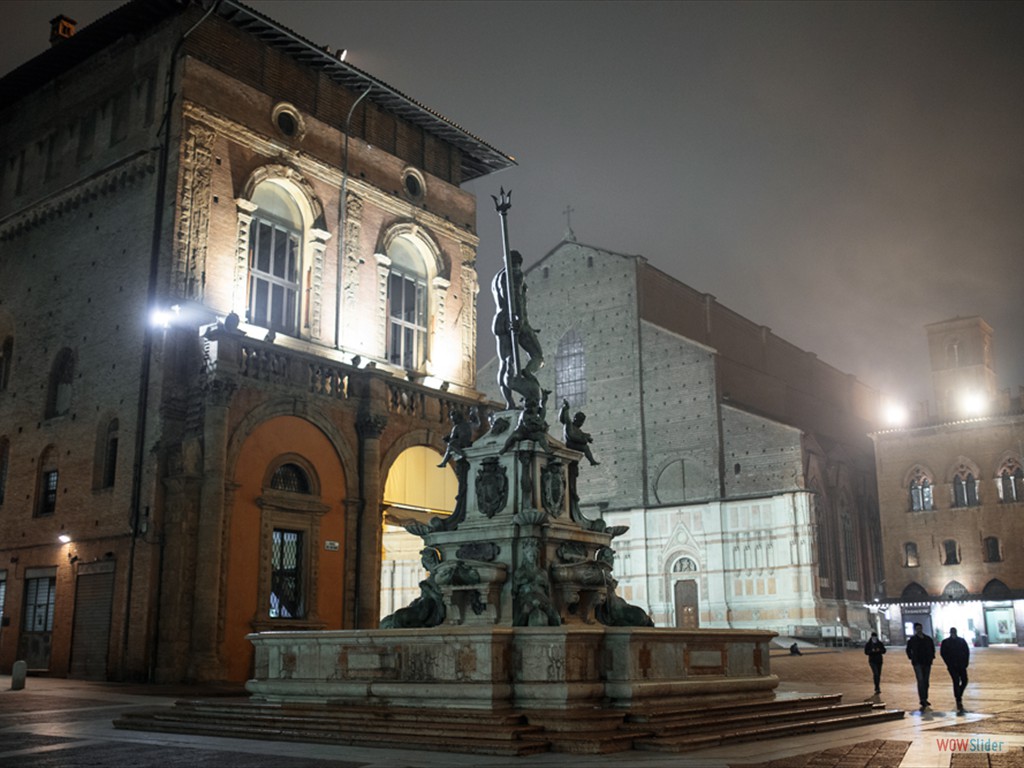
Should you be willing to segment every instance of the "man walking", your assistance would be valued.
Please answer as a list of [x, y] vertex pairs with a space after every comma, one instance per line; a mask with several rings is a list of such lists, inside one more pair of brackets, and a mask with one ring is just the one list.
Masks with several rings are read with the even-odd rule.
[[940, 643], [940, 654], [946, 666], [952, 680], [953, 688], [958, 714], [965, 713], [962, 701], [963, 693], [968, 683], [967, 668], [969, 663], [970, 651], [968, 644], [963, 638], [958, 636], [956, 628], [951, 628], [949, 636]]
[[919, 623], [914, 623], [914, 635], [908, 639], [906, 646], [906, 653], [913, 666], [916, 678], [920, 705], [922, 710], [930, 706], [928, 699], [929, 682], [931, 669], [935, 655], [935, 647], [933, 639], [923, 633], [923, 625]]
[[876, 696], [880, 694], [880, 680], [886, 646], [879, 640], [877, 632], [872, 632], [869, 640], [865, 645], [864, 652], [868, 659], [873, 674], [874, 692]]

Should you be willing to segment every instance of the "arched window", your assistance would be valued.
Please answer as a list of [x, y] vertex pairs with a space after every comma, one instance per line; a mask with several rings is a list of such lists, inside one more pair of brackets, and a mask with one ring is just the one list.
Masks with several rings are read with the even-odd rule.
[[57, 450], [52, 446], [48, 446], [41, 455], [39, 465], [37, 502], [35, 512], [36, 516], [48, 516], [54, 513], [58, 494], [59, 474], [57, 463]]
[[1000, 562], [1002, 559], [1000, 548], [1000, 543], [998, 538], [993, 536], [983, 538], [983, 554], [985, 562]]
[[949, 539], [942, 542], [943, 565], [955, 565], [959, 564], [961, 560], [959, 547], [955, 540]]
[[1024, 501], [1024, 469], [1017, 460], [1011, 458], [1006, 460], [1001, 467], [997, 477], [997, 487], [1001, 503], [1010, 503]]
[[13, 345], [14, 341], [12, 336], [8, 336], [3, 341], [2, 345], [0, 345], [0, 391], [6, 391], [9, 384], [10, 375], [13, 364]]
[[677, 573], [694, 572], [698, 571], [698, 567], [696, 561], [689, 557], [683, 556], [676, 560], [672, 567], [672, 572]]
[[251, 201], [259, 207], [254, 212], [249, 243], [248, 322], [296, 337], [299, 332], [299, 316], [302, 296], [300, 288], [302, 271], [301, 252], [303, 221], [299, 207], [291, 196], [279, 185], [268, 181], [257, 185]]
[[49, 381], [46, 408], [44, 418], [51, 418], [67, 414], [70, 409], [71, 396], [75, 365], [74, 353], [68, 348], [64, 348], [57, 355], [52, 366]]
[[585, 406], [587, 399], [586, 357], [582, 338], [576, 329], [571, 329], [560, 339], [555, 358], [556, 402], [568, 400], [573, 407]]
[[427, 286], [427, 273], [423, 257], [415, 244], [407, 236], [399, 236], [392, 241], [386, 253], [391, 262], [387, 282], [388, 326], [388, 362], [410, 371], [422, 369], [427, 353], [428, 297]]
[[271, 489], [303, 494], [310, 494], [310, 484], [307, 474], [301, 467], [294, 463], [284, 463], [277, 468], [271, 478]]
[[919, 559], [918, 550], [916, 542], [906, 542], [904, 545], [904, 567], [919, 567]]
[[934, 509], [933, 496], [933, 485], [931, 480], [927, 474], [920, 468], [916, 468], [912, 474], [909, 488], [910, 492], [910, 501], [911, 509], [915, 511], [928, 511]]
[[953, 479], [953, 507], [969, 507], [978, 505], [977, 479], [970, 469], [961, 465]]

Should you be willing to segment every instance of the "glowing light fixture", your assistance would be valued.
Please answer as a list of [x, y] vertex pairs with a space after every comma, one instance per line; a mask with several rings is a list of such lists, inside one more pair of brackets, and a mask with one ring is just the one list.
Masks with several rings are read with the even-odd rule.
[[907, 423], [909, 416], [907, 409], [901, 403], [894, 401], [888, 401], [883, 407], [883, 417], [886, 423], [891, 426], [902, 426]]
[[169, 328], [171, 321], [180, 315], [181, 311], [180, 305], [176, 304], [167, 309], [155, 309], [151, 312], [150, 319], [153, 326], [164, 329]]
[[72, 540], [70, 536], [65, 533], [63, 533], [58, 536], [58, 540], [63, 544], [69, 544]]
[[972, 390], [962, 394], [960, 400], [961, 411], [967, 416], [978, 416], [984, 414], [986, 403], [984, 396], [979, 392]]

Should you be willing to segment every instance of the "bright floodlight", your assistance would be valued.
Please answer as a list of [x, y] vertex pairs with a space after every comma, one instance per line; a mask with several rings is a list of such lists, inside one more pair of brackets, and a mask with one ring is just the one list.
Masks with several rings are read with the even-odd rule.
[[58, 536], [58, 540], [63, 544], [67, 544], [72, 541], [71, 537], [67, 534], [62, 533]]
[[982, 394], [976, 391], [970, 391], [964, 393], [961, 397], [961, 408], [964, 414], [968, 416], [977, 416], [984, 413], [986, 404], [985, 399]]
[[891, 426], [902, 426], [908, 422], [908, 413], [906, 408], [900, 403], [893, 401], [886, 403], [883, 409], [883, 416], [887, 424]]

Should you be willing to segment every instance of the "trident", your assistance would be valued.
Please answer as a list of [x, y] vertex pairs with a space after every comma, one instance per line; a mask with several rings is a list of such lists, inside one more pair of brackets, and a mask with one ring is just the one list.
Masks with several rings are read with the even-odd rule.
[[509, 329], [511, 341], [511, 348], [512, 376], [518, 375], [520, 370], [517, 331], [517, 309], [512, 274], [512, 266], [509, 245], [507, 217], [507, 212], [511, 206], [511, 189], [507, 194], [501, 186], [500, 191], [500, 197], [492, 196], [502, 223], [502, 235], [503, 257], [505, 272], [505, 283]]

